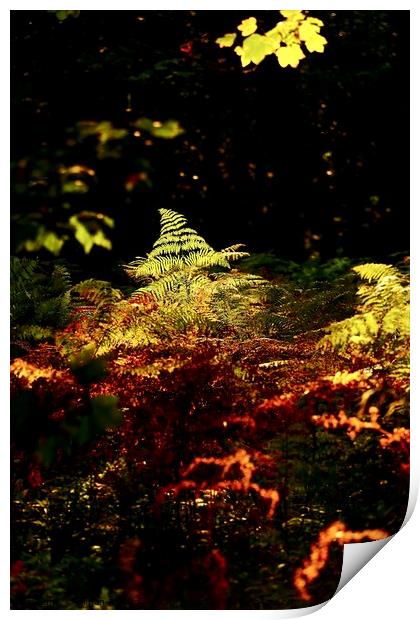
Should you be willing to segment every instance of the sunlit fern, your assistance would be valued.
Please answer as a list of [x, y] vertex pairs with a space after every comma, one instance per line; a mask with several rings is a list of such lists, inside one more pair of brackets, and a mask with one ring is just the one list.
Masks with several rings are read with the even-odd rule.
[[146, 258], [138, 258], [126, 266], [126, 271], [134, 280], [142, 285], [136, 293], [149, 293], [157, 299], [162, 299], [169, 293], [182, 291], [193, 294], [197, 285], [204, 284], [209, 273], [216, 271], [229, 271], [231, 262], [247, 256], [248, 253], [241, 251], [242, 244], [235, 245], [220, 251], [215, 250], [193, 229], [188, 227], [186, 218], [177, 212], [166, 209], [160, 209], [161, 223], [160, 235], [153, 248]]
[[344, 320], [330, 325], [325, 336], [320, 342], [322, 348], [334, 348], [346, 356], [361, 355], [369, 356], [381, 364], [391, 375], [408, 378], [409, 370], [409, 332], [410, 326], [409, 311], [410, 297], [409, 276], [401, 272], [393, 266], [382, 264], [368, 263], [354, 268], [354, 270], [363, 281], [357, 292], [360, 302], [357, 314]]
[[209, 334], [219, 333], [225, 330], [239, 330], [252, 316], [254, 307], [258, 303], [256, 289], [267, 284], [262, 278], [231, 269], [231, 263], [248, 255], [239, 243], [217, 252], [196, 231], [189, 227], [185, 217], [169, 209], [160, 209], [161, 223], [160, 235], [153, 248], [146, 258], [138, 258], [125, 267], [127, 274], [142, 286], [132, 294], [134, 299], [144, 296], [150, 296], [159, 303], [159, 314], [165, 318], [167, 328], [182, 331], [194, 330], [200, 333]]

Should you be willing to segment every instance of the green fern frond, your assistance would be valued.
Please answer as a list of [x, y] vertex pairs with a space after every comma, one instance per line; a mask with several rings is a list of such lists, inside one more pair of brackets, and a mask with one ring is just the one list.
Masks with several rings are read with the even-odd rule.
[[397, 306], [390, 309], [384, 316], [382, 320], [382, 329], [384, 334], [392, 336], [393, 335], [404, 338], [409, 337], [410, 331], [410, 310], [408, 305], [404, 307]]
[[69, 289], [71, 285], [70, 275], [67, 269], [61, 265], [42, 265], [36, 260], [15, 257], [11, 257], [10, 268], [11, 279], [10, 298], [12, 337], [23, 340], [38, 341], [51, 338], [52, 328], [65, 326], [69, 316], [70, 308]]
[[182, 215], [174, 211], [162, 208], [158, 210], [161, 217], [161, 237], [166, 234], [171, 234], [174, 232], [186, 227], [187, 223], [186, 218]]
[[379, 326], [377, 321], [373, 313], [366, 313], [364, 314], [358, 314], [339, 322], [334, 323], [328, 327], [328, 333], [319, 343], [320, 347], [326, 349], [336, 349], [344, 354], [350, 344], [363, 346], [372, 343], [378, 334]]
[[161, 223], [161, 229], [159, 238], [154, 244], [151, 252], [144, 258], [138, 257], [125, 267], [127, 273], [135, 280], [144, 286], [135, 292], [136, 296], [142, 291], [153, 295], [157, 300], [161, 300], [171, 292], [180, 292], [183, 286], [190, 293], [194, 290], [193, 280], [199, 286], [203, 275], [208, 278], [210, 273], [218, 270], [229, 271], [231, 262], [249, 254], [240, 250], [243, 244], [237, 244], [219, 252], [215, 250], [193, 229], [188, 226], [186, 218], [182, 215], [174, 211], [166, 209], [160, 209]]
[[118, 302], [123, 298], [122, 293], [118, 289], [114, 289], [109, 282], [95, 279], [87, 279], [73, 286], [70, 292], [72, 296], [81, 301], [91, 303], [98, 308]]
[[63, 293], [63, 291], [67, 291], [71, 288], [72, 284], [70, 273], [66, 267], [62, 265], [55, 265], [50, 279], [50, 288], [52, 292], [56, 292], [58, 294]]
[[158, 301], [162, 300], [169, 294], [178, 292], [183, 286], [186, 286], [187, 279], [184, 274], [175, 271], [175, 272], [164, 275], [156, 281], [151, 282], [151, 283], [136, 290], [132, 295], [133, 298], [137, 297], [143, 293], [149, 294]]
[[229, 294], [234, 291], [239, 292], [253, 288], [260, 288], [267, 285], [267, 281], [261, 277], [253, 274], [241, 273], [234, 270], [228, 273], [212, 274], [212, 283], [210, 285], [215, 293], [219, 291]]
[[39, 268], [39, 264], [37, 260], [16, 257], [12, 255], [10, 262], [10, 271], [11, 293], [19, 294], [20, 292], [24, 292], [29, 298], [30, 296], [28, 289], [33, 282], [37, 275], [37, 272]]
[[360, 286], [357, 293], [361, 302], [357, 314], [345, 320], [331, 324], [327, 329], [327, 333], [318, 345], [323, 348], [334, 348], [343, 354], [349, 356], [356, 354], [360, 356], [368, 356], [378, 359], [382, 367], [387, 369], [390, 375], [401, 379], [408, 378], [409, 370], [409, 344], [410, 322], [409, 316], [410, 294], [408, 275], [402, 273], [396, 268], [390, 265], [370, 263], [353, 268], [355, 272], [367, 283]]
[[250, 256], [248, 252], [242, 251], [241, 248], [245, 247], [244, 244], [235, 244], [224, 249], [220, 251], [226, 257], [229, 262], [234, 262], [246, 258]]
[[353, 267], [353, 271], [357, 273], [361, 279], [366, 280], [369, 282], [377, 281], [384, 277], [393, 277], [400, 281], [401, 277], [401, 274], [398, 269], [390, 265], [383, 264], [377, 263], [365, 263], [365, 264]]

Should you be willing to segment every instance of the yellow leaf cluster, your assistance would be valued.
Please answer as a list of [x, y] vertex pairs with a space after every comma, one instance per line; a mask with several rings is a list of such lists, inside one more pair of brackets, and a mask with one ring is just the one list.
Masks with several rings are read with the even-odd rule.
[[[281, 10], [280, 13], [285, 20], [280, 21], [270, 30], [261, 34], [257, 32], [258, 27], [256, 17], [250, 17], [242, 21], [237, 28], [243, 36], [243, 42], [234, 48], [235, 53], [241, 58], [241, 66], [245, 67], [251, 64], [258, 65], [270, 54], [275, 54], [280, 66], [296, 68], [305, 56], [302, 47], [303, 43], [308, 52], [323, 52], [327, 41], [319, 32], [324, 23], [318, 18], [308, 16], [302, 10]], [[220, 47], [232, 47], [236, 39], [236, 33], [229, 33], [215, 40]]]

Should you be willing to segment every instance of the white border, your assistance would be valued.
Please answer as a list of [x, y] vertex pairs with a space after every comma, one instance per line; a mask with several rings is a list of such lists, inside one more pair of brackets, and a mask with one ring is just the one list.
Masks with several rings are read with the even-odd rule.
[[[316, 614], [322, 620], [335, 619], [352, 620], [356, 617], [379, 617], [383, 620], [399, 617], [408, 620], [416, 618], [420, 607], [417, 597], [418, 583], [418, 556], [420, 525], [420, 512], [418, 508], [402, 530], [397, 534], [380, 554], [374, 558], [351, 581], [351, 585], [347, 586]], [[420, 170], [417, 145], [419, 137], [417, 114], [413, 110], [420, 110], [418, 90], [418, 45], [420, 23], [412, 2], [405, 6], [401, 3], [397, 8], [389, 2], [370, 2], [359, 6], [361, 10], [411, 10], [412, 26], [412, 157], [411, 161], [412, 197], [411, 245], [413, 283], [413, 325], [417, 324], [418, 310], [418, 259], [419, 233], [417, 212], [420, 205], [416, 181]], [[2, 435], [5, 445], [1, 453], [1, 476], [5, 497], [9, 498], [8, 453], [8, 400], [9, 388], [8, 365], [8, 308], [4, 298], [8, 299], [9, 225], [7, 205], [9, 205], [9, 155], [6, 135], [4, 131], [1, 142], [4, 158], [1, 188], [5, 197], [0, 212], [0, 228], [2, 235], [0, 247], [3, 267], [0, 271], [1, 291], [6, 292], [0, 305], [0, 323], [4, 331], [0, 359], [4, 388], [1, 393], [6, 402], [1, 411], [6, 418], [2, 425]], [[104, 0], [98, 1], [86, 3], [84, 10], [188, 10], [193, 7], [197, 10], [256, 10], [256, 2], [223, 2], [219, 1], [187, 3], [181, 2], [118, 2], [118, 9]], [[4, 86], [8, 83], [10, 70], [9, 43], [9, 10], [43, 10], [52, 8], [52, 3], [14, 2], [10, 8], [1, 10], [0, 26], [3, 49], [0, 58]], [[217, 618], [240, 614], [241, 620], [262, 615], [267, 616], [286, 617], [283, 612], [269, 611], [191, 611], [140, 611], [112, 611], [108, 614], [136, 613], [147, 619], [176, 614], [206, 618], [217, 614]], [[412, 468], [410, 505], [415, 502], [419, 481], [419, 429], [417, 405], [419, 401], [418, 386], [419, 382], [414, 380], [412, 388], [413, 413], [411, 418], [413, 433]], [[9, 613], [24, 614], [28, 611], [9, 611], [9, 570], [8, 553], [4, 553], [1, 568], [1, 607]], [[412, 365], [414, 378], [417, 370], [419, 349], [418, 336], [414, 328], [412, 336]], [[6, 128], [10, 117], [9, 98], [6, 91], [1, 98], [1, 118]], [[311, 10], [322, 9], [331, 9], [331, 3], [321, 1], [313, 5], [307, 3], [304, 8]], [[258, 2], [258, 10], [276, 10], [279, 5], [274, 2]], [[8, 511], [2, 511], [2, 535], [9, 531]], [[296, 3], [281, 3], [282, 8], [296, 9]], [[54, 614], [78, 614], [82, 611], [54, 611]], [[44, 615], [44, 610], [28, 610], [34, 616]], [[345, 10], [341, 7], [335, 10]]]

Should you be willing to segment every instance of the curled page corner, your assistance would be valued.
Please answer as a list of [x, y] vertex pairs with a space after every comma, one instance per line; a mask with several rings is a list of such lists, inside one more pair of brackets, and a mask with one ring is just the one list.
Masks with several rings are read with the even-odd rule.
[[373, 558], [395, 535], [395, 534], [383, 539], [364, 542], [343, 544], [343, 559], [341, 577], [334, 596]]
[[[415, 476], [411, 475], [410, 478], [409, 499], [408, 500], [407, 509], [403, 524], [402, 523], [401, 529], [405, 526], [410, 519], [412, 515], [418, 498], [419, 482]], [[410, 464], [413, 466], [413, 463]]]
[[[392, 538], [398, 534], [398, 532], [384, 539], [374, 541], [370, 541], [355, 543], [344, 544], [343, 549], [343, 557], [342, 570], [339, 583], [334, 596], [376, 555]], [[417, 482], [413, 480], [413, 475], [410, 478], [410, 488], [406, 514], [400, 529], [403, 528], [412, 516], [417, 499], [418, 491], [418, 486]]]

